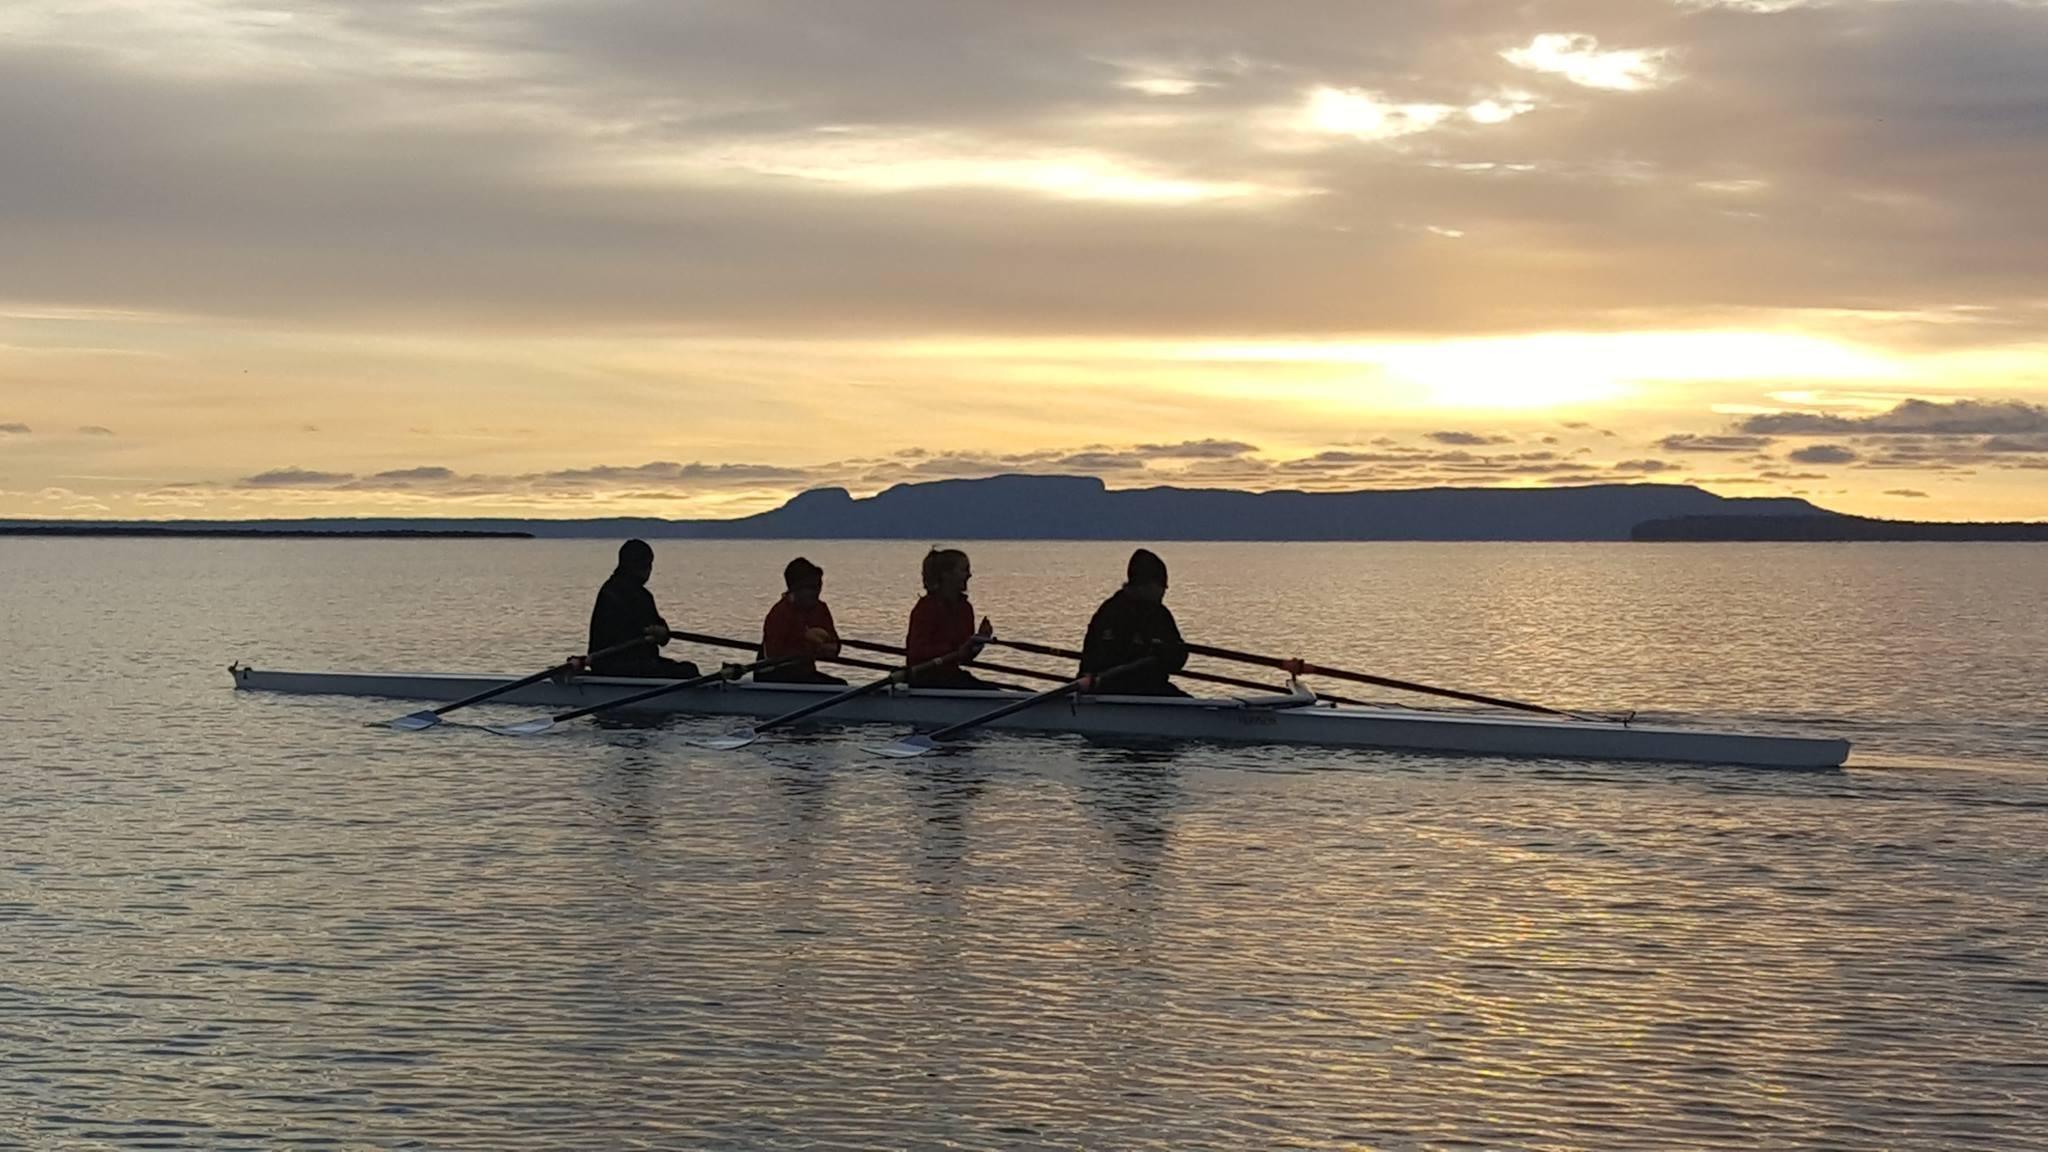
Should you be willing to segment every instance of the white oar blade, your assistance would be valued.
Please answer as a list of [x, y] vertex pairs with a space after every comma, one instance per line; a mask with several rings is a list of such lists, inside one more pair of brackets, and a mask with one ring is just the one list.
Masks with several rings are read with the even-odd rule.
[[490, 726], [488, 730], [499, 735], [524, 737], [542, 734], [552, 729], [556, 723], [551, 717], [541, 717], [514, 724]]
[[440, 716], [429, 710], [424, 710], [399, 717], [388, 722], [388, 728], [403, 731], [422, 731], [439, 725], [443, 722]]
[[865, 751], [882, 756], [905, 759], [918, 757], [938, 749], [941, 746], [923, 734], [902, 738], [888, 745], [865, 747]]
[[759, 737], [758, 733], [751, 727], [720, 736], [687, 738], [687, 742], [695, 746], [712, 750], [727, 751], [737, 750], [753, 744]]

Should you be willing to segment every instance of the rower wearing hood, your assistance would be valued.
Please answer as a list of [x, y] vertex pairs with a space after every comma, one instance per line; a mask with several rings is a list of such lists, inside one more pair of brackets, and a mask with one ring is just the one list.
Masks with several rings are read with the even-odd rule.
[[1162, 601], [1169, 585], [1166, 564], [1155, 554], [1141, 547], [1128, 560], [1126, 584], [1101, 605], [1089, 623], [1079, 669], [1082, 675], [1097, 675], [1149, 657], [1149, 664], [1100, 681], [1094, 691], [1110, 695], [1187, 696], [1169, 680], [1185, 666], [1188, 652], [1173, 615]]
[[[654, 557], [650, 545], [634, 538], [620, 546], [617, 567], [598, 592], [591, 615], [587, 650], [594, 654], [642, 636], [650, 637], [659, 647], [670, 641], [670, 631], [646, 585], [651, 576]], [[601, 675], [655, 678], [690, 679], [701, 674], [695, 663], [670, 659], [641, 647], [594, 662], [589, 671]]]

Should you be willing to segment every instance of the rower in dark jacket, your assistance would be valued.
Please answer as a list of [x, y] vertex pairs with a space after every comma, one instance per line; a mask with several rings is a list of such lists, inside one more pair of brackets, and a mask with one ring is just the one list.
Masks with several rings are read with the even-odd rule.
[[[588, 652], [596, 653], [644, 635], [651, 638], [658, 647], [670, 641], [669, 629], [646, 586], [653, 568], [653, 550], [643, 541], [634, 538], [620, 546], [617, 567], [596, 596], [589, 627]], [[701, 674], [694, 663], [666, 658], [644, 646], [594, 662], [590, 670], [599, 675], [676, 679], [691, 679]]]
[[1173, 615], [1162, 602], [1169, 584], [1166, 566], [1156, 554], [1142, 548], [1133, 553], [1127, 566], [1127, 583], [1100, 606], [1089, 624], [1079, 671], [1084, 675], [1095, 675], [1150, 656], [1151, 664], [1101, 681], [1093, 689], [1101, 694], [1175, 696], [1187, 696], [1168, 679], [1184, 667], [1188, 653]]

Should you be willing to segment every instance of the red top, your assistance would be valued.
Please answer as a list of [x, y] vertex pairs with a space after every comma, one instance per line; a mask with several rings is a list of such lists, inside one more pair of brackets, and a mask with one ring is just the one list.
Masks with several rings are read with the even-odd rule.
[[906, 666], [915, 666], [930, 660], [955, 654], [974, 637], [976, 628], [975, 615], [971, 602], [964, 598], [948, 602], [930, 593], [919, 599], [910, 616], [906, 642]]
[[793, 656], [807, 657], [802, 662], [787, 667], [799, 670], [815, 669], [816, 644], [805, 634], [813, 628], [825, 630], [836, 643], [838, 636], [829, 606], [823, 601], [816, 602], [807, 608], [798, 608], [786, 594], [771, 608], [764, 621], [761, 646], [761, 659], [770, 660]]

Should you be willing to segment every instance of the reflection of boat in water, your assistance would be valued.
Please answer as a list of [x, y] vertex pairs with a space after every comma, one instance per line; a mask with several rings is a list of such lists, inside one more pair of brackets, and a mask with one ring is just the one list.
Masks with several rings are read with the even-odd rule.
[[[1589, 720], [1407, 710], [1323, 702], [1297, 687], [1291, 694], [1253, 699], [1082, 696], [1052, 701], [1004, 718], [990, 726], [1001, 730], [1077, 734], [1094, 737], [1252, 743], [1562, 759], [1644, 761], [1789, 768], [1827, 768], [1842, 765], [1850, 748], [1844, 739], [1718, 731]], [[451, 702], [483, 692], [512, 678], [444, 673], [356, 673], [275, 671], [236, 667], [232, 670], [238, 690]], [[975, 718], [1011, 696], [1002, 693], [899, 688], [844, 702], [831, 712], [833, 723], [941, 727]], [[652, 699], [633, 707], [646, 711], [711, 716], [775, 717], [839, 690], [824, 686], [718, 682]], [[606, 677], [583, 677], [535, 683], [499, 697], [499, 703], [566, 709], [599, 704], [647, 689], [649, 681]]]

